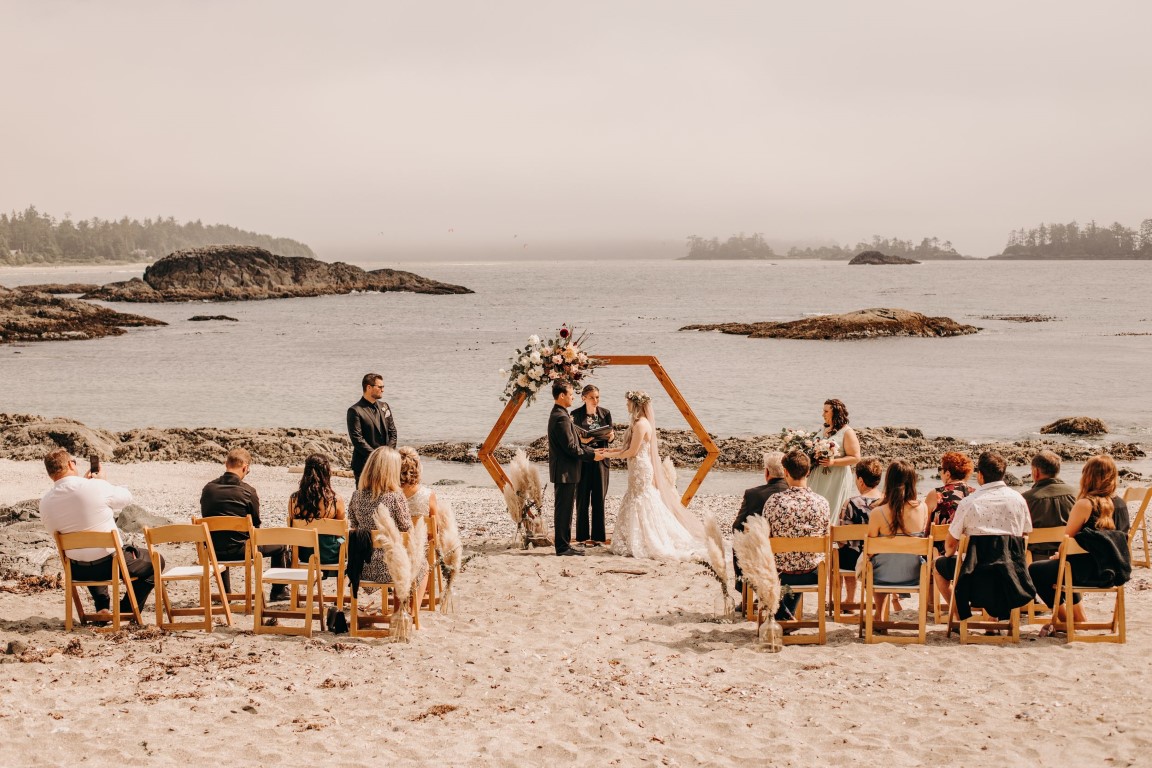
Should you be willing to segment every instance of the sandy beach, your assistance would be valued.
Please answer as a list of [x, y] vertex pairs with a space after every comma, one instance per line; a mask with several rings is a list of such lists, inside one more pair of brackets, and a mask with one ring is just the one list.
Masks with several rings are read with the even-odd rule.
[[[0, 582], [3, 619], [0, 648], [13, 644], [16, 653], [0, 654], [0, 741], [7, 765], [112, 764], [136, 759], [150, 765], [184, 764], [209, 757], [275, 766], [336, 758], [342, 764], [520, 765], [533, 760], [565, 765], [809, 765], [816, 759], [909, 766], [961, 763], [1143, 765], [1150, 747], [1149, 710], [1138, 697], [1151, 682], [1149, 571], [1137, 570], [1128, 588], [1127, 645], [1066, 645], [1062, 639], [1037, 639], [1032, 626], [1018, 647], [965, 647], [931, 627], [927, 646], [864, 645], [850, 626], [830, 625], [827, 646], [791, 646], [778, 656], [755, 651], [755, 624], [715, 621], [716, 585], [697, 564], [626, 560], [595, 552], [584, 558], [555, 558], [547, 551], [510, 549], [511, 525], [494, 488], [448, 486], [436, 491], [453, 502], [468, 549], [479, 552], [459, 578], [454, 614], [423, 614], [423, 627], [408, 646], [318, 632], [311, 640], [251, 635], [251, 618], [238, 615], [232, 628], [164, 633], [155, 630], [152, 598], [144, 611], [146, 626], [111, 635], [84, 629], [64, 634], [62, 589], [22, 593], [15, 580]], [[220, 471], [217, 465], [152, 463], [108, 467], [110, 481], [128, 486], [149, 512], [180, 521], [194, 511], [202, 484]], [[0, 506], [38, 496], [49, 485], [39, 462], [0, 461]], [[250, 479], [261, 493], [268, 525], [280, 522], [297, 478], [280, 468], [257, 467]], [[736, 511], [736, 496], [700, 496], [692, 507], [715, 510], [726, 526]], [[337, 491], [350, 496], [351, 480], [339, 479]]]

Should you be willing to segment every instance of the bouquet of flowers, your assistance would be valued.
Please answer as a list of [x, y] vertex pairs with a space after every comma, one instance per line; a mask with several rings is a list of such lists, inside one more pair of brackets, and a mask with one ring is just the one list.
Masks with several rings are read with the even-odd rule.
[[[784, 428], [781, 432], [781, 437], [783, 444], [782, 451], [787, 452], [798, 449], [808, 455], [814, 465], [823, 458], [834, 459], [839, 455], [839, 448], [835, 441], [823, 436], [818, 432], [811, 432], [789, 428]], [[829, 468], [825, 467], [823, 471], [828, 472]]]
[[586, 331], [577, 336], [564, 324], [553, 339], [543, 339], [537, 335], [530, 336], [526, 347], [516, 350], [509, 369], [501, 369], [500, 374], [509, 377], [500, 400], [504, 402], [522, 394], [527, 405], [532, 403], [540, 389], [550, 386], [552, 381], [559, 378], [567, 379], [576, 385], [602, 363], [588, 354], [581, 348], [588, 336]]

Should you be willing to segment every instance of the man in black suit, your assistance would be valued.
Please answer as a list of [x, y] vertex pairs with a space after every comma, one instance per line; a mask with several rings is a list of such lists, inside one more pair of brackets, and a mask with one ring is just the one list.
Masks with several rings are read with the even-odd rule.
[[577, 487], [581, 474], [582, 458], [587, 457], [602, 458], [601, 453], [581, 443], [577, 435], [568, 409], [574, 400], [574, 391], [571, 382], [557, 378], [551, 386], [555, 403], [549, 417], [548, 428], [550, 479], [554, 486], [554, 518], [556, 554], [562, 556], [583, 556], [583, 551], [572, 548], [570, 543], [572, 518]]
[[384, 446], [397, 448], [397, 432], [392, 413], [387, 403], [382, 400], [384, 388], [382, 375], [375, 373], [368, 373], [362, 378], [363, 396], [359, 401], [347, 409], [347, 427], [353, 450], [351, 465], [357, 486], [364, 466], [369, 456], [376, 448]]
[[[576, 541], [591, 546], [598, 546], [606, 541], [604, 505], [609, 481], [609, 462], [605, 460], [597, 463], [595, 458], [584, 457], [576, 495]], [[579, 429], [592, 430], [612, 426], [612, 417], [608, 410], [599, 406], [600, 392], [595, 385], [589, 384], [584, 387], [581, 394], [584, 404], [570, 413], [574, 423]], [[614, 432], [610, 432], [602, 438], [579, 437], [582, 443], [594, 449], [606, 449], [614, 438]]]
[[[732, 526], [734, 531], [743, 531], [745, 523], [750, 516], [761, 515], [766, 502], [771, 496], [788, 488], [782, 463], [783, 453], [777, 451], [764, 454], [765, 484], [751, 488], [745, 491], [740, 509]], [[742, 572], [734, 551], [733, 562], [736, 592], [743, 594]]]

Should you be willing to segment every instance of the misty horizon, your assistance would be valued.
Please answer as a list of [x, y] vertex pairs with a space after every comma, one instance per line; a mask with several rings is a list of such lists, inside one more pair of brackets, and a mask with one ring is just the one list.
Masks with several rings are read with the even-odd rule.
[[306, 3], [3, 3], [7, 34], [0, 60], [10, 72], [35, 72], [8, 82], [0, 211], [28, 207], [75, 219], [166, 216], [232, 226], [307, 243], [324, 260], [350, 260], [349, 254], [402, 259], [549, 258], [586, 250], [606, 259], [621, 251], [659, 259], [684, 255], [686, 238], [762, 233], [782, 257], [791, 245], [854, 244], [874, 236], [950, 240], [961, 254], [981, 258], [1002, 252], [1012, 231], [1042, 222], [1096, 221], [1134, 226], [1149, 216], [1145, 175], [1152, 162], [1152, 108], [1147, 99], [1152, 60], [1143, 32], [1152, 26], [1152, 8], [1134, 1], [1097, 8], [1065, 1], [1035, 7], [983, 2], [952, 8], [893, 2], [779, 8], [760, 3], [706, 5], [689, 2], [588, 3], [562, 10], [525, 2], [439, 8], [353, 2], [321, 11]]

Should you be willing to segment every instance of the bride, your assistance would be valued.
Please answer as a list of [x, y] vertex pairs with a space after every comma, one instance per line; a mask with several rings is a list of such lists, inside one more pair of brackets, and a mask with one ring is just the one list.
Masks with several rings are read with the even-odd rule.
[[625, 436], [626, 448], [602, 451], [606, 458], [628, 458], [628, 485], [617, 516], [611, 547], [611, 553], [639, 558], [686, 560], [698, 559], [704, 556], [705, 548], [702, 525], [681, 504], [673, 481], [660, 460], [650, 397], [643, 391], [630, 391], [625, 395], [632, 424]]

